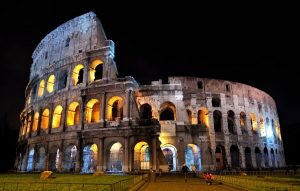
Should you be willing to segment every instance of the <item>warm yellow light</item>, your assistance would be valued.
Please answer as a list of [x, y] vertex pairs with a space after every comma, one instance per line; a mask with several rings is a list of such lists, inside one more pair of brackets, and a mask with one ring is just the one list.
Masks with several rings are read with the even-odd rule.
[[142, 142], [139, 142], [135, 145], [134, 150], [135, 152], [139, 152], [141, 148], [145, 145], [149, 145], [145, 142], [141, 141]]
[[31, 123], [32, 119], [31, 121], [31, 115], [29, 115], [27, 125], [27, 134], [31, 133], [30, 132]]
[[170, 109], [173, 111], [174, 119], [175, 122], [176, 120], [176, 109], [175, 105], [171, 102], [167, 101], [168, 102], [164, 102], [160, 107], [160, 112], [161, 114], [164, 110], [169, 108]]
[[59, 128], [61, 124], [61, 120], [63, 107], [61, 105], [57, 105], [59, 106], [56, 106], [53, 113], [52, 124], [52, 128]]
[[93, 82], [95, 79], [95, 75], [96, 69], [95, 71], [96, 67], [100, 64], [102, 64], [104, 63], [100, 60], [94, 60], [90, 66], [90, 73], [89, 74], [90, 78], [90, 82]]
[[96, 162], [98, 159], [98, 149], [96, 144], [93, 144], [90, 149], [93, 153], [93, 158]]
[[279, 122], [277, 121], [275, 121], [275, 131], [277, 136], [281, 141], [281, 135], [280, 131]]
[[119, 142], [115, 143], [114, 143], [111, 148], [110, 151], [110, 152], [115, 153], [120, 152], [118, 151], [122, 148], [122, 144]]
[[32, 130], [33, 132], [37, 131], [38, 126], [39, 114], [37, 111], [34, 116], [33, 125]]
[[46, 129], [48, 128], [49, 120], [49, 109], [45, 109], [42, 114], [41, 123], [41, 129], [45, 130]]
[[27, 124], [27, 120], [25, 120], [22, 128], [22, 135], [25, 135]]
[[28, 106], [31, 102], [32, 93], [32, 89], [31, 89], [29, 94], [28, 95], [27, 100], [27, 104]]
[[[118, 101], [118, 109], [121, 114], [122, 111], [121, 110], [123, 110], [123, 100], [122, 98], [118, 96], [115, 96], [111, 98], [110, 99], [108, 102], [107, 112], [107, 116], [108, 120], [112, 121], [113, 119], [112, 112], [114, 103], [117, 101]], [[119, 116], [117, 117], [121, 117], [123, 116]]]
[[69, 106], [67, 114], [67, 124], [68, 126], [77, 125], [79, 121], [79, 103], [77, 102], [72, 102]]
[[204, 125], [205, 125], [205, 127], [209, 128], [209, 122], [208, 109], [206, 108], [201, 108], [198, 112], [198, 114], [199, 122]]
[[42, 80], [39, 85], [38, 94], [39, 97], [42, 97], [44, 93], [44, 90], [45, 82], [46, 81]]
[[55, 76], [54, 75], [50, 75], [49, 79], [48, 77], [47, 86], [47, 91], [50, 93], [54, 91], [55, 80]]
[[77, 85], [78, 81], [79, 74], [80, 70], [84, 68], [85, 67], [81, 64], [78, 64], [74, 69], [72, 75], [72, 81], [74, 86]]
[[100, 105], [98, 100], [96, 99], [92, 99], [87, 103], [86, 108], [86, 123], [97, 122], [99, 122], [100, 118]]
[[253, 131], [257, 132], [257, 122], [256, 117], [254, 113], [251, 113], [250, 116], [251, 116], [252, 126]]
[[261, 117], [260, 120], [260, 128], [261, 136], [264, 137], [265, 135], [265, 130], [263, 117]]

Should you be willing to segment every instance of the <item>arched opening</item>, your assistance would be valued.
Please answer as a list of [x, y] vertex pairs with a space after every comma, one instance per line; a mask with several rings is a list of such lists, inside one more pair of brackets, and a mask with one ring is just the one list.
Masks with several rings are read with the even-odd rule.
[[61, 71], [58, 82], [58, 90], [64, 89], [67, 85], [68, 76], [67, 71], [63, 70], [64, 71]]
[[110, 171], [115, 172], [120, 172], [124, 169], [123, 168], [124, 152], [122, 144], [119, 142], [115, 142], [111, 147], [109, 151], [109, 156], [107, 169]]
[[45, 81], [43, 80], [42, 79], [39, 85], [38, 93], [38, 97], [42, 97], [44, 93]]
[[26, 116], [22, 126], [21, 134], [24, 135], [25, 135], [27, 126], [27, 123]]
[[246, 147], [245, 150], [245, 157], [246, 169], [251, 169], [252, 167], [251, 151], [252, 150], [248, 147]]
[[50, 94], [51, 93], [54, 91], [55, 80], [55, 76], [54, 75], [50, 75], [47, 82], [47, 90]]
[[77, 125], [79, 121], [80, 114], [80, 110], [79, 103], [77, 102], [72, 102], [69, 106], [67, 116], [67, 125], [70, 126]]
[[80, 64], [76, 66], [73, 71], [72, 76], [72, 82], [74, 83], [71, 83], [75, 86], [83, 82], [84, 68], [85, 67], [81, 64]]
[[34, 162], [34, 152], [35, 154], [34, 148], [31, 148], [28, 155], [27, 170], [28, 171], [32, 171], [33, 170]]
[[86, 108], [86, 123], [95, 123], [100, 121], [100, 105], [98, 100], [96, 99], [92, 99], [87, 103]]
[[44, 169], [45, 160], [46, 154], [44, 146], [43, 148], [42, 146], [39, 150], [38, 155], [37, 170], [39, 171], [43, 171]]
[[191, 110], [187, 109], [186, 111], [187, 111], [189, 123], [192, 124], [192, 114]]
[[221, 105], [221, 101], [219, 97], [213, 97], [212, 100], [212, 107], [220, 107]]
[[264, 151], [264, 157], [265, 167], [269, 167], [269, 161], [268, 150], [265, 146]]
[[149, 147], [148, 143], [144, 142], [140, 142], [136, 144], [134, 148], [134, 169], [139, 170], [146, 170], [150, 169], [150, 156]]
[[28, 117], [27, 126], [27, 131], [26, 129], [28, 135], [30, 133], [30, 131], [32, 120], [31, 113]]
[[172, 171], [176, 171], [177, 165], [177, 152], [176, 148], [173, 145], [169, 144], [165, 144], [167, 145], [161, 146], [161, 149], [163, 153], [169, 167], [169, 170]]
[[241, 112], [240, 115], [240, 126], [242, 133], [247, 133], [246, 118], [246, 114], [243, 112]]
[[141, 115], [141, 119], [151, 119], [152, 117], [152, 108], [149, 104], [145, 103], [146, 104], [141, 105], [140, 109]]
[[160, 108], [160, 119], [161, 121], [168, 120], [176, 120], [176, 108], [174, 104], [170, 102], [166, 102], [162, 104]]
[[98, 148], [96, 144], [91, 144], [93, 145], [86, 145], [83, 150], [83, 158], [82, 173], [92, 173], [96, 171], [97, 170], [98, 152]]
[[100, 60], [95, 60], [91, 63], [90, 68], [90, 82], [93, 82], [95, 80], [102, 79], [103, 69], [103, 62]]
[[261, 161], [261, 159], [262, 155], [261, 157], [261, 152], [259, 148], [257, 147], [255, 147], [255, 151], [256, 161], [257, 168], [261, 168], [262, 167], [261, 164], [262, 159]]
[[275, 154], [273, 148], [271, 148], [271, 163], [272, 161], [271, 167], [276, 167], [275, 156]]
[[185, 162], [187, 166], [190, 170], [194, 168], [191, 167], [194, 166], [197, 171], [200, 171], [201, 169], [201, 161], [200, 150], [199, 146], [198, 146], [194, 144], [188, 144], [186, 148], [185, 155]]
[[35, 112], [33, 123], [32, 132], [36, 132], [38, 127], [39, 113], [37, 112]]
[[261, 137], [265, 137], [265, 132], [264, 121], [263, 117], [260, 117], [260, 129]]
[[213, 112], [214, 126], [215, 133], [216, 132], [221, 132], [222, 128], [222, 113], [220, 111], [216, 110]]
[[56, 106], [53, 113], [52, 122], [52, 128], [59, 128], [61, 125], [62, 111], [63, 109], [61, 105], [57, 105], [59, 106]]
[[200, 109], [198, 112], [197, 117], [197, 121], [199, 125], [204, 125], [205, 127], [209, 127], [209, 122], [208, 111], [205, 107], [204, 109]]
[[253, 133], [257, 133], [257, 124], [256, 115], [253, 113], [250, 114], [251, 119], [252, 120], [250, 120]]
[[77, 149], [76, 145], [70, 145], [65, 149], [64, 156], [64, 161], [63, 163], [64, 167], [64, 171], [67, 172], [73, 172], [75, 171], [76, 161], [77, 153]]
[[42, 114], [41, 123], [41, 128], [42, 130], [46, 130], [48, 128], [49, 122], [49, 109], [45, 109]]
[[60, 152], [58, 147], [54, 146], [50, 149], [49, 154], [49, 170], [53, 171], [57, 171], [59, 167], [60, 159]]
[[118, 121], [123, 119], [123, 100], [122, 98], [118, 96], [113, 96], [108, 102], [108, 112], [107, 116], [110, 121]]
[[235, 123], [235, 113], [231, 110], [230, 109], [227, 113], [227, 119], [228, 127], [228, 131], [233, 134], [237, 133], [236, 132], [235, 127], [236, 126]]
[[225, 148], [221, 145], [220, 145], [216, 147], [216, 152], [215, 150], [216, 154], [215, 153], [216, 160], [216, 170], [221, 170], [225, 168], [226, 155]]
[[231, 164], [232, 168], [239, 168], [240, 166], [240, 160], [239, 153], [239, 149], [236, 145], [232, 145], [230, 148], [231, 158]]

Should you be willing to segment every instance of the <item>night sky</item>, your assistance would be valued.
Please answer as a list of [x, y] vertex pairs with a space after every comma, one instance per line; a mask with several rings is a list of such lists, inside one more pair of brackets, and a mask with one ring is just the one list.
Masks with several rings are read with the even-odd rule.
[[[73, 1], [72, 5], [64, 6], [51, 1], [40, 3], [34, 7], [26, 2], [16, 3], [10, 6], [1, 6], [0, 51], [0, 58], [1, 72], [0, 79], [1, 95], [0, 128], [1, 150], [14, 154], [14, 149], [16, 142], [16, 129], [20, 127], [19, 115], [23, 108], [25, 87], [29, 81], [30, 66], [32, 62], [31, 55], [38, 43], [50, 32], [63, 23], [73, 18], [90, 11], [94, 11], [102, 23], [108, 39], [113, 40], [116, 45], [116, 52], [115, 59], [119, 72], [119, 76], [133, 76], [140, 84], [148, 84], [153, 80], [163, 79], [165, 83], [168, 76], [194, 76], [229, 80], [243, 83], [253, 86], [266, 92], [274, 98], [277, 104], [287, 161], [290, 164], [300, 163], [300, 159], [292, 156], [293, 151], [300, 150], [296, 140], [300, 125], [300, 99], [296, 93], [300, 74], [296, 68], [299, 63], [299, 22], [297, 12], [280, 5], [274, 6], [243, 6], [239, 8], [218, 6], [208, 7], [195, 4], [174, 3], [170, 4], [150, 4], [145, 2], [138, 4], [129, 4], [113, 2], [104, 4], [100, 2], [96, 4], [90, 3], [83, 4]], [[11, 156], [0, 165], [6, 166], [5, 161], [9, 163]]]

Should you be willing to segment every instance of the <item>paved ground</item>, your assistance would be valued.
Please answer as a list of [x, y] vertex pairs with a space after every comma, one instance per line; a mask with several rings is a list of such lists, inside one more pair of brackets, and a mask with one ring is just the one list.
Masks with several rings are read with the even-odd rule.
[[242, 190], [232, 187], [216, 183], [213, 183], [213, 185], [207, 185], [204, 179], [196, 178], [188, 178], [186, 183], [183, 176], [176, 176], [164, 175], [160, 177], [157, 177], [155, 182], [151, 181], [145, 184], [140, 190], [141, 191], [201, 191], [199, 190], [208, 191], [235, 191]]

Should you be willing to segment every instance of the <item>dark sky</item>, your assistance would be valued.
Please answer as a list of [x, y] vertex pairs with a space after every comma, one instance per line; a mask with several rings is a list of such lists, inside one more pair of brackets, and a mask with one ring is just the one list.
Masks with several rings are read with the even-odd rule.
[[297, 68], [299, 63], [299, 24], [297, 12], [282, 5], [254, 6], [253, 7], [240, 5], [222, 7], [222, 5], [210, 7], [190, 3], [150, 4], [146, 2], [138, 4], [128, 4], [115, 2], [94, 4], [87, 1], [77, 2], [72, 0], [72, 5], [63, 6], [58, 3], [50, 2], [42, 2], [34, 6], [24, 1], [10, 6], [1, 5], [0, 52], [1, 73], [0, 77], [1, 93], [1, 117], [6, 113], [11, 126], [17, 128], [19, 120], [19, 115], [24, 105], [24, 91], [29, 79], [29, 74], [31, 62], [31, 55], [38, 43], [50, 32], [63, 23], [75, 17], [90, 11], [94, 11], [102, 22], [107, 37], [116, 43], [116, 61], [120, 76], [131, 75], [142, 84], [149, 84], [151, 80], [166, 79], [169, 75], [195, 76], [230, 80], [248, 84], [258, 88], [268, 93], [275, 99], [278, 109], [282, 131], [286, 133], [289, 126], [300, 122], [300, 99], [296, 93], [300, 74]]

